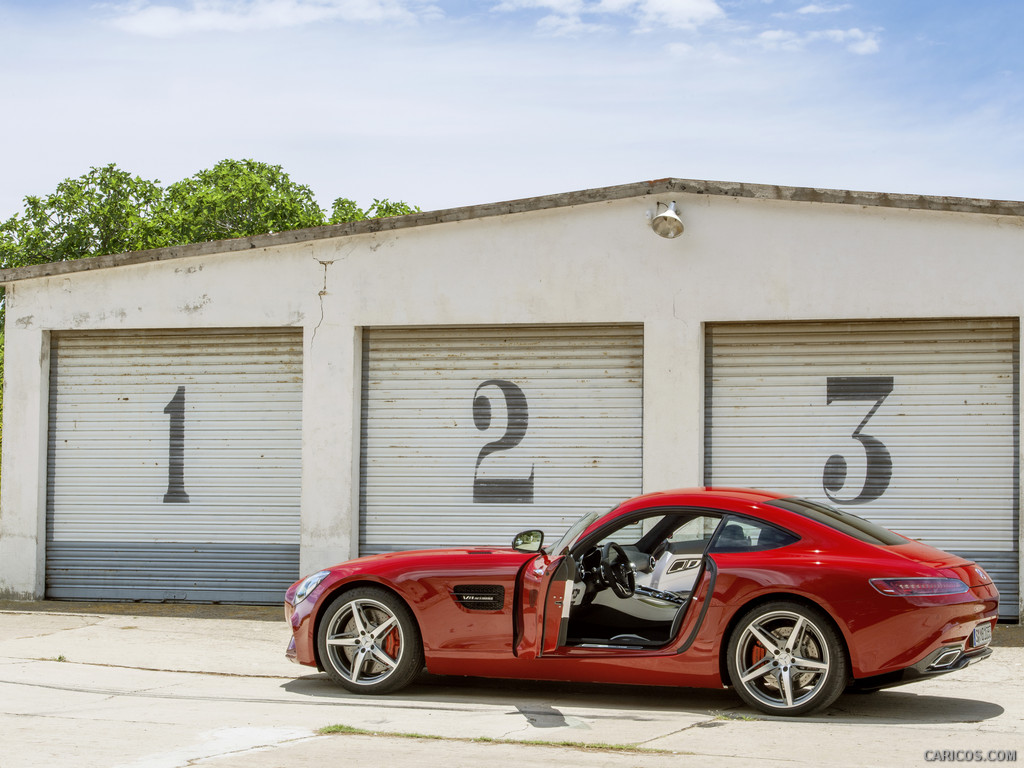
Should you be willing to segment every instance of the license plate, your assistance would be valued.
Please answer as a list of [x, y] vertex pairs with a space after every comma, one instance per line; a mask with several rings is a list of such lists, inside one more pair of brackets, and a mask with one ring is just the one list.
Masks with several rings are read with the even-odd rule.
[[992, 637], [992, 626], [990, 622], [985, 622], [976, 626], [972, 634], [972, 646], [977, 647], [988, 645], [991, 641]]

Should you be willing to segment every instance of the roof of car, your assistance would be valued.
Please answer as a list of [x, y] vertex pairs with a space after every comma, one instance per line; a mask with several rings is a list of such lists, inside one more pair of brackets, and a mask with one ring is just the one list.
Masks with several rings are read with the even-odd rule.
[[655, 499], [659, 499], [665, 503], [693, 503], [695, 497], [723, 499], [751, 502], [764, 502], [787, 497], [793, 494], [745, 488], [707, 486], [703, 487], [684, 488], [660, 491], [648, 493], [623, 502], [623, 504], [642, 506]]
[[619, 504], [602, 517], [604, 522], [608, 519], [628, 515], [636, 511], [662, 506], [667, 507], [700, 507], [704, 505], [711, 506], [730, 506], [728, 502], [744, 504], [758, 504], [792, 496], [792, 494], [745, 488], [719, 487], [692, 487], [652, 492], [628, 499]]

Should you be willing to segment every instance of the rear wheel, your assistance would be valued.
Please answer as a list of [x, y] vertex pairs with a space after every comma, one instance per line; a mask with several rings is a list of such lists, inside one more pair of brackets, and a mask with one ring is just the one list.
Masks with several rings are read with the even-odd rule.
[[732, 684], [746, 703], [766, 713], [781, 715], [801, 715], [822, 709], [833, 703], [842, 692], [847, 682], [848, 668], [844, 647], [836, 631], [822, 612], [798, 603], [788, 602], [773, 602], [753, 608], [742, 617], [731, 634], [727, 649], [727, 663]]
[[320, 625], [317, 641], [321, 662], [332, 679], [351, 691], [369, 694], [388, 693], [406, 686], [423, 668], [422, 643], [416, 622], [406, 604], [391, 592], [375, 587], [360, 587], [345, 593], [328, 607]]

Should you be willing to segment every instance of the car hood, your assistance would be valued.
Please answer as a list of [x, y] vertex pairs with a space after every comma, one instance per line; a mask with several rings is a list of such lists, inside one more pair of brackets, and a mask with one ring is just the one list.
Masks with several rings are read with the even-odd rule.
[[335, 565], [328, 569], [333, 577], [327, 582], [347, 581], [355, 578], [368, 577], [393, 585], [418, 579], [475, 578], [499, 578], [503, 576], [514, 576], [525, 562], [537, 557], [537, 553], [525, 553], [507, 548], [478, 548], [415, 550], [371, 555]]
[[477, 560], [481, 558], [519, 562], [535, 557], [537, 553], [525, 553], [509, 548], [474, 547], [468, 548], [433, 549], [423, 550], [409, 550], [364, 556], [332, 566], [332, 568], [348, 568], [354, 566], [361, 568], [372, 568], [378, 565], [391, 565], [397, 561], [438, 562], [456, 562], [468, 560]]

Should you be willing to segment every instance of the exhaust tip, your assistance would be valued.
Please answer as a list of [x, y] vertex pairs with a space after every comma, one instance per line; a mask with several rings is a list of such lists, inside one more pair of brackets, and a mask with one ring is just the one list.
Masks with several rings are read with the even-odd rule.
[[955, 663], [963, 651], [959, 648], [950, 648], [940, 654], [930, 666], [929, 669], [940, 669], [945, 668]]

